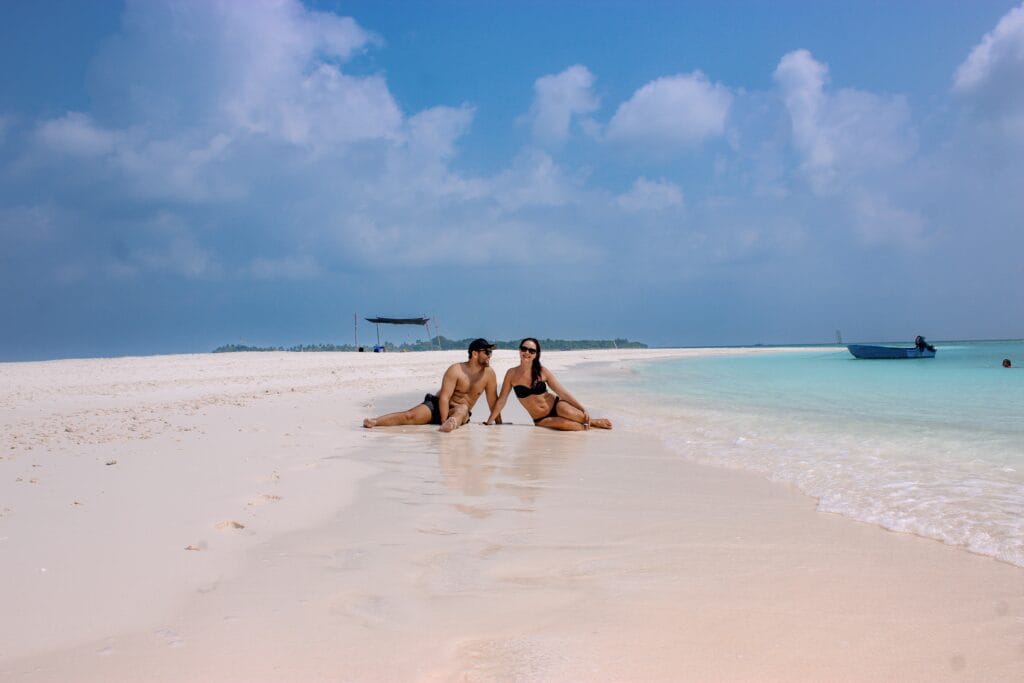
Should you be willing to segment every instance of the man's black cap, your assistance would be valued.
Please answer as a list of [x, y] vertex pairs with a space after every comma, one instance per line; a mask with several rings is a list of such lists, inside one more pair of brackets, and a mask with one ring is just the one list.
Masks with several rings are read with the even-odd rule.
[[471, 342], [468, 348], [470, 353], [483, 350], [496, 348], [496, 345], [489, 342], [483, 338], [477, 338]]

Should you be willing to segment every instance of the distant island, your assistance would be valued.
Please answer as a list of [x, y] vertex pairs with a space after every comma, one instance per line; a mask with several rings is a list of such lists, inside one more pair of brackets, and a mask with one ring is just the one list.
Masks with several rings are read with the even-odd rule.
[[[351, 352], [361, 350], [374, 351], [373, 344], [358, 348], [347, 344], [315, 344], [286, 347], [281, 346], [261, 347], [242, 344], [226, 344], [214, 349], [212, 353], [243, 352]], [[632, 349], [642, 349], [649, 348], [646, 344], [621, 338], [610, 340], [582, 340], [540, 339], [542, 350]], [[388, 352], [443, 350], [466, 350], [473, 338], [453, 340], [440, 335], [429, 340], [397, 345], [387, 342], [380, 345]], [[520, 339], [504, 341], [496, 341], [497, 348], [514, 350], [518, 348]]]

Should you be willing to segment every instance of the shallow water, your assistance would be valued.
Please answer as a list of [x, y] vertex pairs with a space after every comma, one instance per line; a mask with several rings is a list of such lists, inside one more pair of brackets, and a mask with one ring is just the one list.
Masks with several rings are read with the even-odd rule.
[[895, 530], [920, 534], [1024, 567], [1024, 368], [1003, 369], [1000, 361], [1008, 356], [1024, 367], [1024, 342], [953, 342], [940, 344], [936, 359], [900, 360], [856, 360], [843, 348], [674, 359], [620, 368], [614, 391], [631, 397], [621, 403], [626, 424], [659, 432], [670, 448], [699, 462], [759, 472], [773, 480], [790, 482], [819, 500], [819, 508]]

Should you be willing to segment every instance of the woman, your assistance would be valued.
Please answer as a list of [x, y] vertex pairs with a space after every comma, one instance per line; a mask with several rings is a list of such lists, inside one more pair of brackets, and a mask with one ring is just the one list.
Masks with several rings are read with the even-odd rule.
[[[510, 393], [514, 390], [520, 402], [534, 420], [535, 425], [558, 430], [573, 431], [584, 430], [592, 427], [611, 429], [613, 424], [607, 419], [591, 419], [585, 408], [560, 384], [551, 371], [540, 365], [541, 349], [538, 339], [525, 337], [519, 345], [520, 365], [509, 369], [505, 375], [500, 394], [485, 424], [493, 424], [503, 408]], [[549, 384], [554, 393], [548, 391]]]

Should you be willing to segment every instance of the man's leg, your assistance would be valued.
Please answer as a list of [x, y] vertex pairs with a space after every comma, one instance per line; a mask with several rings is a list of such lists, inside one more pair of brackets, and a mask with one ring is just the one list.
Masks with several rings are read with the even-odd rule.
[[431, 422], [432, 413], [429, 407], [422, 403], [408, 410], [388, 414], [375, 418], [368, 418], [364, 420], [363, 425], [366, 429], [381, 426], [425, 425]]
[[460, 403], [452, 403], [448, 419], [440, 426], [440, 431], [445, 432], [450, 432], [467, 422], [469, 417], [469, 411], [468, 407]]

